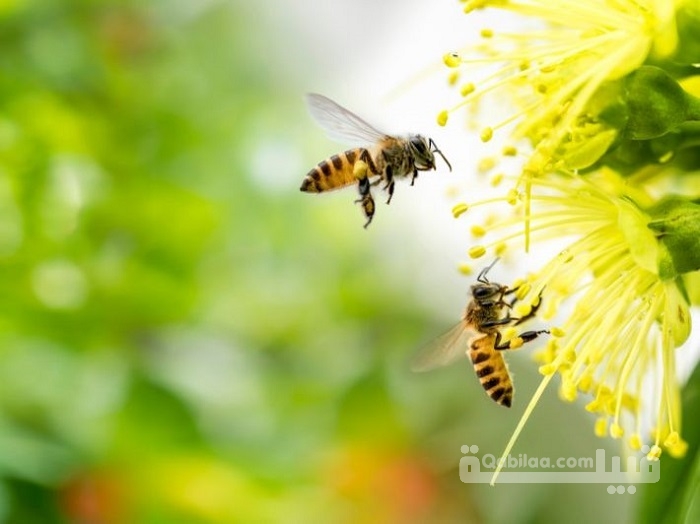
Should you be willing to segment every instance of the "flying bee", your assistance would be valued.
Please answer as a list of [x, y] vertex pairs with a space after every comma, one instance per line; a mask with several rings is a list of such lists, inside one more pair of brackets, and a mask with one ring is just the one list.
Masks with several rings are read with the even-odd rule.
[[541, 335], [550, 332], [546, 330], [522, 332], [516, 337], [504, 342], [499, 329], [509, 325], [518, 325], [534, 316], [541, 303], [541, 298], [524, 317], [516, 318], [510, 316], [510, 311], [517, 299], [508, 302], [504, 298], [518, 290], [487, 280], [487, 273], [499, 259], [496, 259], [492, 264], [482, 270], [477, 278], [477, 283], [471, 286], [471, 299], [466, 308], [462, 320], [450, 330], [430, 343], [422, 350], [413, 366], [414, 371], [426, 371], [452, 362], [462, 355], [466, 344], [466, 353], [470, 358], [477, 376], [482, 386], [490, 398], [497, 403], [507, 407], [511, 407], [514, 388], [504, 359], [500, 351], [517, 348]]
[[432, 139], [416, 134], [400, 137], [393, 136], [380, 131], [355, 114], [326, 97], [318, 94], [308, 94], [307, 99], [310, 114], [332, 139], [360, 146], [332, 156], [316, 165], [304, 178], [300, 190], [305, 192], [318, 193], [341, 188], [356, 183], [358, 187], [360, 198], [355, 201], [361, 204], [366, 219], [365, 228], [370, 224], [375, 212], [375, 204], [370, 190], [371, 186], [384, 182], [382, 189], [388, 192], [387, 205], [391, 201], [394, 191], [395, 179], [410, 177], [413, 186], [419, 171], [436, 170], [434, 153], [439, 154], [451, 170], [451, 165]]

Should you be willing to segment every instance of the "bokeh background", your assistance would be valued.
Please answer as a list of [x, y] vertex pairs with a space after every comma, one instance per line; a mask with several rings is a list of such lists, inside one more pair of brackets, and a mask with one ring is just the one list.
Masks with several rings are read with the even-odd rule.
[[[0, 19], [0, 523], [467, 522], [623, 522], [631, 518], [636, 495], [609, 495], [603, 485], [487, 485], [460, 483], [458, 469], [462, 445], [478, 445], [482, 454], [500, 455], [539, 379], [527, 349], [509, 359], [518, 390], [512, 410], [498, 408], [486, 397], [466, 361], [428, 374], [411, 374], [409, 361], [419, 347], [459, 319], [471, 279], [456, 271], [469, 246], [464, 226], [451, 219], [448, 188], [469, 185], [480, 146], [462, 127], [437, 128], [434, 115], [444, 106], [440, 57], [477, 29], [454, 2], [397, 1], [133, 1], [1, 0]], [[374, 223], [365, 231], [353, 190], [318, 196], [299, 193], [300, 180], [316, 162], [344, 148], [327, 140], [305, 111], [303, 93], [321, 91], [389, 130], [420, 131], [434, 137], [456, 169], [423, 174], [413, 188], [400, 184], [390, 208], [379, 201]], [[614, 442], [594, 438], [591, 419], [580, 406], [563, 405], [551, 390], [537, 408], [514, 452], [541, 457], [592, 457], [599, 446], [617, 454]], [[511, 280], [522, 269], [515, 258], [494, 269], [495, 279]]]

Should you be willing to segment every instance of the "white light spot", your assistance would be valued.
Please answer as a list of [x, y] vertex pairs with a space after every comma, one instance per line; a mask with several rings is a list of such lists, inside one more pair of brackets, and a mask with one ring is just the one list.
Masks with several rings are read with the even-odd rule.
[[258, 144], [253, 146], [250, 159], [249, 172], [254, 182], [267, 191], [272, 191], [276, 193], [286, 193], [300, 185], [305, 173], [314, 166], [308, 166], [308, 170], [303, 168], [301, 155], [293, 140], [288, 137], [284, 138], [278, 137], [262, 139]]

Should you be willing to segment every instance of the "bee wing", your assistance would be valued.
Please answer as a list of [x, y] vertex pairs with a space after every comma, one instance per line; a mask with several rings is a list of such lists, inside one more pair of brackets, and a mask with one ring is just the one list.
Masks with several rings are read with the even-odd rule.
[[474, 330], [467, 328], [465, 321], [461, 321], [445, 333], [427, 344], [419, 351], [412, 363], [412, 370], [418, 372], [427, 371], [439, 367], [447, 365], [466, 355], [469, 349], [469, 340], [474, 334]]
[[330, 138], [337, 141], [357, 145], [368, 143], [374, 143], [386, 137], [386, 133], [378, 130], [358, 116], [325, 96], [318, 94], [312, 93], [305, 96], [310, 114], [325, 131]]

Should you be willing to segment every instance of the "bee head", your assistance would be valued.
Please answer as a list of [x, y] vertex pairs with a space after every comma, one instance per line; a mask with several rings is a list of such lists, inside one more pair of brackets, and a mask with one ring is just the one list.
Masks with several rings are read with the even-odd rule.
[[443, 159], [451, 171], [451, 166], [443, 154], [437, 147], [434, 141], [429, 138], [427, 139], [421, 135], [410, 135], [408, 142], [410, 151], [413, 158], [415, 167], [420, 171], [434, 170], [436, 167], [434, 153], [438, 153]]
[[479, 305], [487, 305], [496, 301], [493, 299], [500, 299], [502, 288], [499, 284], [486, 282], [488, 283], [479, 283], [471, 286], [471, 290], [473, 298]]
[[431, 170], [435, 169], [435, 161], [433, 153], [427, 140], [422, 135], [410, 135], [408, 142], [409, 148], [416, 168], [419, 170]]

